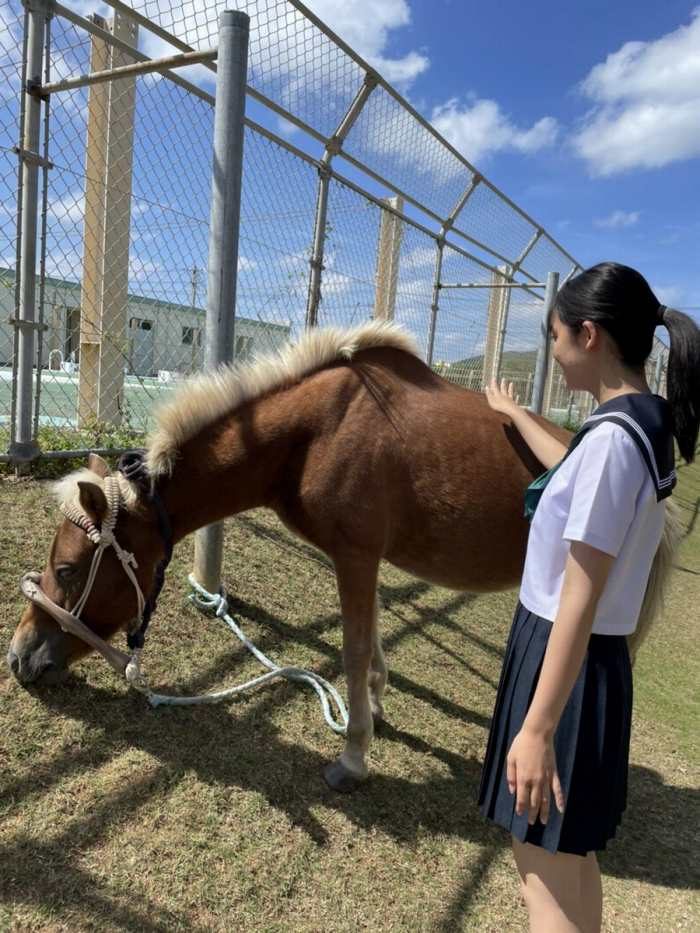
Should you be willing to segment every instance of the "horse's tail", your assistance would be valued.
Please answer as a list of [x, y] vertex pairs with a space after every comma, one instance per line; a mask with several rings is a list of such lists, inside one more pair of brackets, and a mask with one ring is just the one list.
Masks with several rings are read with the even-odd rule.
[[632, 664], [634, 664], [638, 650], [648, 634], [653, 623], [663, 610], [665, 596], [675, 555], [679, 544], [684, 534], [684, 529], [680, 508], [670, 496], [666, 501], [664, 529], [660, 543], [653, 561], [637, 625], [635, 632], [628, 636], [628, 645]]

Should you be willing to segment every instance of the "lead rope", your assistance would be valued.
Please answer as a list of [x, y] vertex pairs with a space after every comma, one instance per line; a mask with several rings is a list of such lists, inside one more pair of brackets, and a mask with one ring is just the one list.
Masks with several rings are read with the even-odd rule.
[[[218, 594], [213, 594], [204, 589], [191, 575], [187, 578], [193, 590], [188, 599], [199, 609], [223, 620], [239, 640], [268, 671], [240, 685], [220, 691], [197, 696], [173, 696], [154, 693], [148, 689], [138, 666], [140, 652], [134, 652], [136, 669], [141, 680], [141, 685], [134, 683], [136, 687], [146, 693], [149, 703], [154, 707], [161, 705], [192, 705], [216, 703], [233, 696], [245, 693], [279, 678], [309, 685], [316, 691], [320, 701], [325, 721], [333, 731], [339, 734], [346, 734], [348, 715], [343, 699], [333, 685], [316, 673], [293, 666], [279, 667], [250, 641], [229, 613], [228, 603], [223, 591]], [[337, 711], [337, 717], [332, 708], [333, 703]]]

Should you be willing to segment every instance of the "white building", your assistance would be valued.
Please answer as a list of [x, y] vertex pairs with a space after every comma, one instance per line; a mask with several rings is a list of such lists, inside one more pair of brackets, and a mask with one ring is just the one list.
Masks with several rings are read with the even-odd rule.
[[[203, 368], [205, 310], [130, 294], [126, 310], [127, 339], [123, 350], [125, 372], [141, 376], [154, 376], [163, 371], [175, 374], [187, 374]], [[79, 364], [81, 288], [79, 284], [47, 277], [44, 288], [44, 321], [46, 328], [43, 333], [41, 363], [42, 368], [60, 369], [66, 363]], [[269, 351], [282, 347], [289, 339], [290, 328], [286, 325], [256, 320], [237, 315], [235, 323], [235, 359], [248, 360], [256, 353]], [[12, 366], [13, 328], [8, 319], [15, 316], [15, 274], [13, 270], [0, 269], [0, 366]], [[37, 281], [37, 309], [39, 301], [39, 285]]]

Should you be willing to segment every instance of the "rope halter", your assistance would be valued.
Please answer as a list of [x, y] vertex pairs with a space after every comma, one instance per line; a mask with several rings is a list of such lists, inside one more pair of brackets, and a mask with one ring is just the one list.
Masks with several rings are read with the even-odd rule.
[[114, 535], [119, 510], [124, 500], [122, 484], [128, 481], [119, 473], [107, 475], [103, 481], [103, 489], [108, 506], [107, 513], [99, 529], [90, 517], [75, 503], [62, 503], [60, 509], [66, 518], [84, 531], [89, 539], [96, 547], [85, 586], [81, 595], [71, 611], [59, 606], [45, 593], [40, 584], [41, 574], [34, 572], [26, 573], [21, 582], [21, 590], [26, 597], [39, 606], [56, 620], [62, 630], [78, 637], [99, 652], [115, 670], [124, 674], [129, 682], [138, 687], [141, 679], [139, 664], [140, 649], [136, 649], [131, 656], [112, 646], [84, 624], [80, 617], [92, 590], [103, 555], [108, 548], [112, 547], [126, 575], [135, 589], [137, 601], [137, 628], [141, 626], [146, 602], [134, 570], [139, 567], [134, 555], [121, 547]]

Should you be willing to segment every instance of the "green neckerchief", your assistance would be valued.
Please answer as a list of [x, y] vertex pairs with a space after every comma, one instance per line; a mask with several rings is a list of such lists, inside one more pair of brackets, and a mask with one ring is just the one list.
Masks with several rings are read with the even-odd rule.
[[554, 474], [578, 445], [581, 441], [592, 425], [581, 429], [574, 435], [566, 452], [563, 458], [551, 468], [536, 478], [526, 489], [524, 499], [524, 517], [531, 522], [544, 490]]

